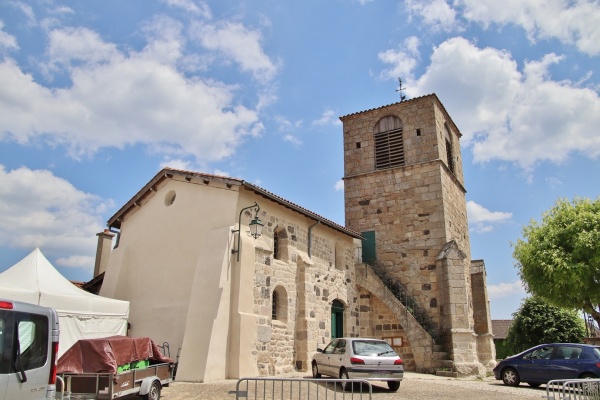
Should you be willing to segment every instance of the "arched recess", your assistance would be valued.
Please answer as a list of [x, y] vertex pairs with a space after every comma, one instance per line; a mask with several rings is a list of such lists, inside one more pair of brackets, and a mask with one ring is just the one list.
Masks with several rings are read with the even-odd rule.
[[272, 320], [276, 320], [282, 322], [287, 322], [288, 316], [288, 306], [287, 292], [283, 286], [278, 286], [273, 290], [272, 297]]
[[274, 230], [273, 239], [273, 258], [279, 260], [286, 261], [287, 263], [288, 257], [288, 237], [286, 229], [282, 227], [277, 226]]
[[338, 299], [334, 299], [332, 303], [331, 308], [331, 338], [339, 338], [344, 336], [344, 314], [345, 306], [343, 302]]

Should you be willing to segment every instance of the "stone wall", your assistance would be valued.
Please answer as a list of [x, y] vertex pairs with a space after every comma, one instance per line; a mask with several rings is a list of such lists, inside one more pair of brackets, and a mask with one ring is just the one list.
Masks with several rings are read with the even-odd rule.
[[359, 292], [360, 333], [360, 337], [369, 337], [387, 340], [390, 344], [403, 360], [405, 370], [412, 371], [416, 370], [416, 367], [410, 341], [398, 319], [384, 303], [365, 289], [361, 289]]
[[[339, 300], [345, 305], [344, 320], [344, 331], [346, 336], [358, 336], [358, 298], [354, 284], [353, 243], [351, 238], [323, 226], [315, 225], [312, 231], [310, 258], [308, 254], [308, 231], [314, 221], [298, 218], [295, 213], [272, 210], [261, 215], [261, 219], [266, 220], [262, 239], [265, 244], [256, 250], [254, 291], [255, 297], [255, 312], [258, 316], [258, 339], [255, 350], [259, 374], [263, 376], [286, 373], [296, 370], [305, 371], [310, 369], [310, 361], [318, 346], [323, 347], [331, 340], [331, 307], [333, 300]], [[272, 320], [272, 299], [274, 289], [278, 294], [278, 301], [285, 301], [285, 311]], [[285, 239], [280, 240], [280, 259], [274, 259], [273, 249], [275, 232]]]
[[[435, 260], [436, 256], [447, 242], [454, 239], [469, 258], [470, 252], [465, 193], [463, 185], [462, 166], [458, 131], [435, 96], [425, 97], [343, 117], [344, 124], [346, 225], [357, 232], [374, 231], [378, 261], [407, 288], [409, 292], [427, 311], [434, 322], [440, 323], [439, 304], [440, 282]], [[387, 115], [395, 115], [402, 119], [405, 160], [405, 166], [383, 170], [374, 170], [374, 150], [373, 127], [379, 119]], [[454, 172], [450, 171], [447, 164], [444, 137], [445, 126], [449, 127], [452, 137]]]
[[[376, 263], [384, 266], [385, 271], [403, 284], [409, 293], [423, 308], [445, 336], [450, 356], [462, 366], [460, 373], [465, 374], [467, 370], [481, 371], [477, 349], [482, 350], [482, 357], [487, 358], [491, 351], [485, 348], [488, 340], [474, 333], [473, 305], [470, 263], [471, 255], [459, 131], [435, 95], [430, 95], [341, 117], [344, 135], [344, 169], [346, 226], [358, 232], [375, 232]], [[386, 169], [375, 169], [375, 153], [374, 128], [380, 119], [388, 116], [396, 116], [401, 120], [404, 157], [404, 164]], [[455, 258], [439, 257], [450, 242], [461, 256]], [[361, 292], [361, 310], [366, 309], [369, 299], [371, 311], [375, 311], [373, 297]], [[422, 357], [421, 350], [432, 351], [429, 346], [420, 346], [416, 353], [414, 341], [412, 345], [417, 365], [428, 355]], [[362, 331], [377, 334], [377, 321], [370, 320], [372, 327], [361, 326]], [[392, 305], [386, 304], [392, 311], [391, 321], [396, 316]], [[411, 328], [401, 325], [400, 329], [408, 333]], [[448, 136], [451, 148], [447, 152]], [[384, 321], [389, 317], [381, 314]]]

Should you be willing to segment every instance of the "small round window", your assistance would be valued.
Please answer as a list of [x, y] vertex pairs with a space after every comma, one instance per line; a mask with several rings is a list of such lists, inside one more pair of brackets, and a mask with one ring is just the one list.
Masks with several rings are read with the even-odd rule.
[[168, 192], [165, 197], [165, 204], [167, 207], [173, 204], [176, 198], [176, 192], [173, 190], [172, 190]]

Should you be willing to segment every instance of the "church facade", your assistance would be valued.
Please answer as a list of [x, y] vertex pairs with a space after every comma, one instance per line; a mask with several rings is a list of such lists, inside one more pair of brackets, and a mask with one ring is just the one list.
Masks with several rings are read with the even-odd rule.
[[[203, 382], [239, 377], [272, 375], [295, 371], [310, 371], [312, 355], [333, 337], [362, 336], [385, 338], [404, 359], [406, 369], [425, 372], [450, 369], [458, 374], [481, 374], [493, 366], [494, 354], [483, 261], [471, 262], [459, 141], [460, 133], [435, 95], [431, 95], [342, 117], [344, 133], [346, 226], [340, 225], [246, 181], [208, 174], [164, 168], [108, 221], [109, 230], [99, 236], [96, 276], [104, 275], [100, 295], [130, 301], [130, 336], [149, 336], [157, 343], [167, 342], [179, 359], [177, 380]], [[251, 229], [261, 224], [260, 235]]]

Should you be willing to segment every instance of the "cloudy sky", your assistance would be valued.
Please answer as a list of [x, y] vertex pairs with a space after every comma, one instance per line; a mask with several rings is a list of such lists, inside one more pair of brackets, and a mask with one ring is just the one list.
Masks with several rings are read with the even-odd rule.
[[522, 227], [540, 216], [560, 198], [598, 197], [600, 185], [600, 68], [600, 1], [540, 0], [314, 0], [287, 2], [276, 0], [174, 0], [32, 1], [8, 0], [0, 2], [0, 272], [13, 265], [37, 247], [69, 280], [91, 279], [97, 236], [109, 218], [164, 166], [232, 176], [254, 183], [340, 224], [344, 224], [342, 130], [339, 116], [398, 102], [398, 80], [400, 76], [408, 98], [436, 93], [460, 128], [473, 258], [485, 260], [493, 319], [510, 318], [524, 296], [514, 264], [511, 244], [521, 238]]

